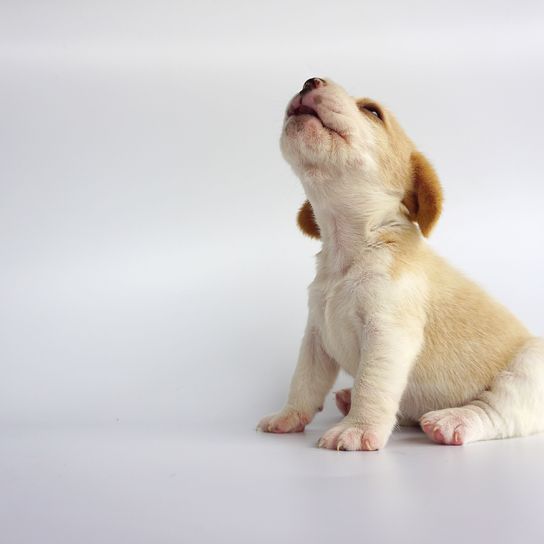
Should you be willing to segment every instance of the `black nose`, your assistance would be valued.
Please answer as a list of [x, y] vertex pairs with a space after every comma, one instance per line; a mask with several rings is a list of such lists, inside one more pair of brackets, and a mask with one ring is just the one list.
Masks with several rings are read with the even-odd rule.
[[312, 90], [326, 85], [325, 81], [319, 78], [310, 78], [304, 83], [303, 88], [300, 94], [304, 94]]

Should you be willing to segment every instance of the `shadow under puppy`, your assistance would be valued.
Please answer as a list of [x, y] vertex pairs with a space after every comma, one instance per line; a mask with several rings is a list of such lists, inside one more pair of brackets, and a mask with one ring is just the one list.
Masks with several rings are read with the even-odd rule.
[[418, 151], [390, 112], [370, 99], [355, 99], [330, 80], [311, 78], [288, 105], [281, 138], [282, 153], [300, 179], [308, 199], [299, 211], [298, 222], [304, 233], [322, 240], [322, 249], [317, 256], [317, 274], [310, 287], [308, 321], [287, 402], [279, 413], [262, 419], [257, 428], [263, 431], [281, 433], [302, 431], [320, 409], [341, 367], [354, 377], [354, 388], [337, 392], [337, 404], [346, 417], [325, 433], [318, 443], [323, 448], [349, 450], [376, 450], [384, 447], [396, 423], [419, 424], [428, 436], [437, 443], [459, 445], [473, 441], [526, 435], [544, 430], [544, 340], [534, 336], [506, 309], [433, 252], [425, 241], [441, 213], [442, 193], [437, 176], [425, 157]]

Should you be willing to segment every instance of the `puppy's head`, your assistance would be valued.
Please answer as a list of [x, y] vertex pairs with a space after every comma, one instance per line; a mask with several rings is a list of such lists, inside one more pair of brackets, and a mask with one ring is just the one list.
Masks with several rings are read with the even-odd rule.
[[[380, 191], [398, 197], [400, 211], [419, 225], [422, 233], [427, 237], [440, 215], [442, 200], [441, 187], [433, 168], [406, 135], [392, 114], [380, 104], [367, 98], [353, 98], [340, 86], [329, 80], [318, 78], [311, 78], [305, 82], [303, 88], [289, 103], [286, 111], [280, 143], [283, 155], [306, 185], [332, 184], [336, 178], [355, 185], [348, 190], [357, 191], [362, 185], [371, 186], [374, 191]], [[310, 202], [305, 202], [298, 215], [299, 226], [306, 234], [319, 239], [319, 231]]]

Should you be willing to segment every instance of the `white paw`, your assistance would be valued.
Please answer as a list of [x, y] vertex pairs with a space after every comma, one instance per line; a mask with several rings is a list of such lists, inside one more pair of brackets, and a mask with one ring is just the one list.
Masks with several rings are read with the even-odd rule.
[[371, 426], [343, 421], [326, 432], [318, 442], [318, 447], [329, 449], [351, 451], [374, 451], [384, 447], [388, 439], [392, 429], [388, 427]]
[[265, 432], [276, 433], [281, 433], [302, 432], [311, 419], [311, 417], [301, 412], [288, 408], [284, 408], [281, 412], [262, 418], [257, 426], [257, 430]]
[[462, 445], [479, 439], [482, 433], [483, 423], [478, 413], [471, 409], [466, 407], [459, 407], [428, 412], [421, 417], [420, 422], [421, 427], [430, 439], [439, 444], [452, 445]]

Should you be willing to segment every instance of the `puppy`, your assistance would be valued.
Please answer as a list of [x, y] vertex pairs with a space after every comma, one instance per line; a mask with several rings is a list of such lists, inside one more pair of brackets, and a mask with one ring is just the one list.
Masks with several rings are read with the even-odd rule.
[[262, 419], [257, 428], [268, 433], [301, 432], [320, 409], [341, 368], [354, 377], [354, 388], [337, 392], [337, 405], [346, 417], [322, 436], [318, 445], [329, 449], [370, 451], [383, 448], [396, 424], [419, 424], [430, 439], [440, 444], [461, 445], [474, 441], [526, 435], [544, 430], [544, 340], [533, 337], [511, 313], [433, 252], [425, 242], [442, 210], [442, 190], [435, 171], [401, 128], [391, 112], [370, 99], [353, 99], [343, 88], [327, 79], [311, 78], [287, 106], [281, 139], [282, 153], [302, 182], [307, 198], [298, 215], [298, 224], [305, 233], [322, 241], [322, 249], [317, 256], [317, 274], [309, 289], [309, 317], [286, 405], [279, 413]]

